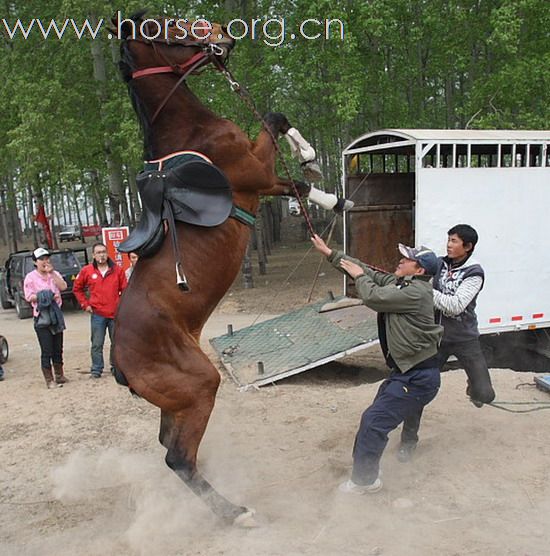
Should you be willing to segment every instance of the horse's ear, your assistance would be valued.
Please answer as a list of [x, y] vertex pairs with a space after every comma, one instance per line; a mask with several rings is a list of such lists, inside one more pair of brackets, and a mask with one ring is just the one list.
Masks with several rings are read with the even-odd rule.
[[130, 15], [129, 19], [130, 19], [136, 22], [141, 21], [143, 17], [147, 12], [149, 10], [145, 9], [142, 9]]
[[[142, 20], [144, 15], [148, 12], [147, 8], [134, 13], [127, 18], [123, 18], [119, 10], [111, 19], [112, 24], [115, 28], [114, 30], [117, 35], [119, 39], [126, 39], [130, 35], [135, 35], [135, 25], [132, 24], [132, 22], [136, 23]], [[120, 33], [120, 36], [117, 34]]]

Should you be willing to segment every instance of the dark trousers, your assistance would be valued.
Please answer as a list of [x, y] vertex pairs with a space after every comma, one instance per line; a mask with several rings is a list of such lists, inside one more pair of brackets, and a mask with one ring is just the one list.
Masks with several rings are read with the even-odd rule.
[[63, 364], [63, 332], [56, 334], [52, 334], [49, 328], [34, 328], [38, 339], [41, 351], [41, 369], [52, 369], [52, 364]]
[[362, 485], [374, 483], [379, 474], [379, 462], [388, 440], [388, 434], [402, 423], [409, 415], [421, 412], [423, 407], [433, 400], [439, 390], [440, 382], [440, 373], [438, 368], [426, 368], [428, 369], [411, 370], [405, 373], [393, 371], [388, 379], [382, 383], [372, 404], [362, 415], [360, 426], [356, 436], [353, 452], [353, 460], [352, 482]]
[[[478, 338], [462, 342], [442, 342], [438, 354], [438, 361], [441, 369], [450, 356], [454, 355], [466, 372], [468, 379], [467, 394], [473, 399], [487, 404], [494, 400], [495, 394], [486, 362]], [[418, 432], [422, 415], [422, 408], [415, 413], [411, 415], [404, 421], [401, 439], [402, 444], [416, 444], [418, 440]]]

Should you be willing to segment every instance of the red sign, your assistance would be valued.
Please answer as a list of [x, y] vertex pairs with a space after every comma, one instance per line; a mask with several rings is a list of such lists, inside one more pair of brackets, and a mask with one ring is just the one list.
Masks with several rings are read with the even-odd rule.
[[96, 237], [101, 235], [102, 233], [102, 229], [100, 225], [91, 225], [89, 226], [82, 226], [82, 235], [85, 237]]
[[113, 228], [102, 228], [102, 239], [107, 248], [108, 256], [125, 271], [130, 266], [130, 262], [127, 255], [118, 251], [118, 247], [129, 235], [129, 227], [119, 227]]

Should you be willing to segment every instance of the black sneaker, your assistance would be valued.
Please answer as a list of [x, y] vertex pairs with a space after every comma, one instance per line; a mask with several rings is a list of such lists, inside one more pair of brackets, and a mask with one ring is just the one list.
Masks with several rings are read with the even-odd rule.
[[400, 444], [396, 455], [398, 460], [403, 463], [406, 463], [410, 461], [416, 448], [416, 444]]

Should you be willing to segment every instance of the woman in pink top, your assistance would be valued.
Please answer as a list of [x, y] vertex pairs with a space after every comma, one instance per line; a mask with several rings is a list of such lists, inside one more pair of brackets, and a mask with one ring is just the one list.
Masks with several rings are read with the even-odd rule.
[[[24, 283], [24, 290], [25, 298], [33, 307], [35, 329], [41, 350], [41, 367], [48, 389], [63, 385], [67, 381], [63, 371], [63, 332], [53, 333], [50, 327], [36, 327], [39, 313], [37, 308], [38, 302], [38, 292], [49, 289], [53, 294], [53, 301], [60, 307], [62, 303], [60, 292], [67, 288], [67, 284], [63, 278], [53, 267], [50, 261], [50, 254], [45, 248], [38, 248], [33, 253], [32, 257], [36, 268], [25, 276]], [[52, 370], [52, 364], [55, 374], [55, 382]]]

